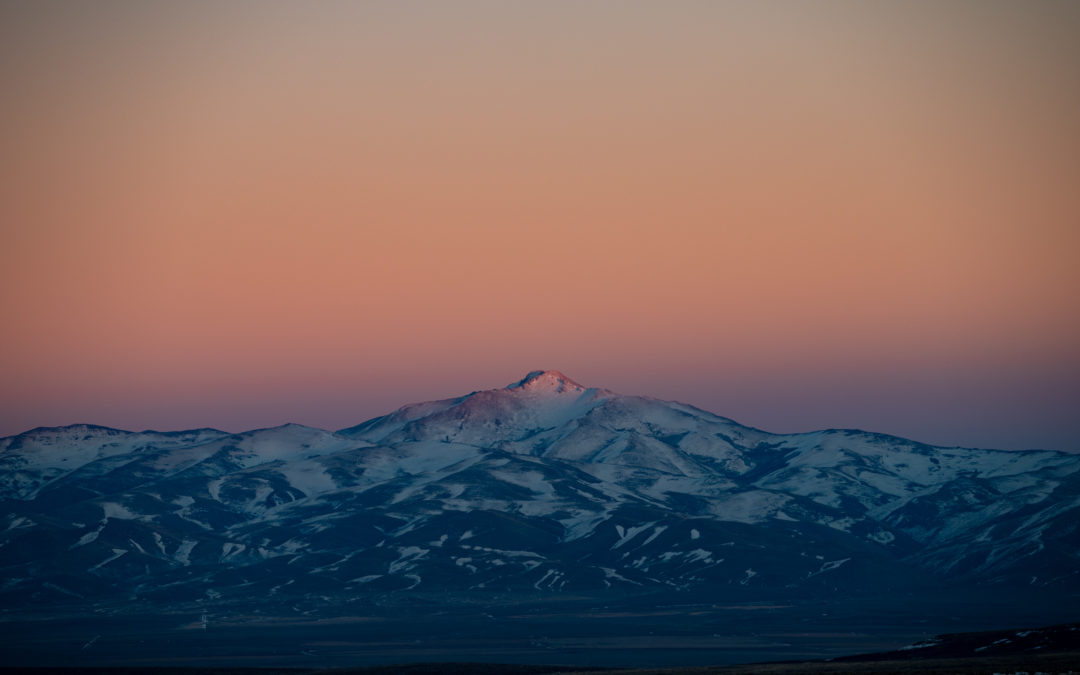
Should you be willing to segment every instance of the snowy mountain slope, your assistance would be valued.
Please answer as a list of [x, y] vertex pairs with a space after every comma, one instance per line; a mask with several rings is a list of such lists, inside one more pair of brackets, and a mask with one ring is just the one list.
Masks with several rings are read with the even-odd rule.
[[411, 590], [452, 593], [646, 592], [650, 589], [797, 594], [972, 583], [1025, 584], [1080, 589], [1080, 456], [1053, 452], [1011, 452], [932, 447], [889, 436], [842, 430], [775, 436], [686, 405], [583, 387], [555, 371], [536, 371], [510, 387], [412, 406], [335, 433], [296, 425], [232, 434], [211, 430], [133, 433], [90, 426], [38, 429], [0, 441], [0, 571], [0, 597], [7, 608], [56, 603], [254, 602], [269, 607], [346, 606], [369, 594]]

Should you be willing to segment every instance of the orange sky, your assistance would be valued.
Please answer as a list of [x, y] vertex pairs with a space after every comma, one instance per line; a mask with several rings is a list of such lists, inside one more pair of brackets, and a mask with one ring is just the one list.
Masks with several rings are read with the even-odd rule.
[[294, 421], [332, 428], [353, 424], [407, 402], [503, 385], [536, 368], [557, 368], [584, 383], [685, 401], [773, 431], [853, 425], [948, 444], [1080, 449], [1080, 40], [1080, 6], [1065, 2], [827, 3], [770, 2], [389, 2], [77, 3], [0, 1], [0, 309], [0, 434], [84, 421], [128, 428], [213, 426], [235, 430]]

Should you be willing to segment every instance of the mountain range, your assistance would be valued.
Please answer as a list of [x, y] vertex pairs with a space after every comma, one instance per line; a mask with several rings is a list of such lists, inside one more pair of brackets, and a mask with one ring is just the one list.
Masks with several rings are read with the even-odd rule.
[[464, 602], [487, 592], [536, 594], [690, 592], [719, 596], [757, 591], [773, 597], [965, 586], [1049, 587], [1072, 593], [1080, 587], [1080, 455], [1048, 451], [1001, 451], [935, 447], [896, 437], [848, 429], [774, 435], [681, 403], [586, 388], [556, 371], [535, 371], [508, 387], [402, 407], [391, 414], [334, 432], [293, 424], [235, 434], [210, 429], [138, 433], [87, 425], [36, 429], [0, 440], [0, 571], [0, 602], [7, 612], [55, 607], [164, 607], [194, 602], [210, 607], [243, 601], [258, 612], [346, 610], [361, 597], [427, 592]]

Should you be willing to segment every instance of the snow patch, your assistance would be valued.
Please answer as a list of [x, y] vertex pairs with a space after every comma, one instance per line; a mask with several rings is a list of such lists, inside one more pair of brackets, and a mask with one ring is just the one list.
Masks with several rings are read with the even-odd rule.
[[647, 545], [657, 538], [658, 536], [668, 528], [668, 526], [657, 526], [654, 530], [654, 532], [639, 546], [643, 547]]
[[867, 536], [870, 540], [880, 544], [885, 545], [892, 543], [896, 538], [893, 533], [884, 530], [880, 530]]
[[851, 557], [832, 561], [824, 562], [819, 570], [808, 575], [808, 578], [822, 574], [831, 571], [836, 570], [847, 562], [851, 560]]
[[332, 476], [325, 471], [322, 465], [314, 461], [299, 461], [288, 463], [278, 468], [277, 472], [284, 476], [291, 486], [302, 492], [309, 497], [331, 491], [338, 487]]
[[210, 497], [215, 501], [221, 501], [220, 494], [221, 487], [225, 479], [224, 478], [221, 478], [210, 481], [207, 485], [207, 489]]
[[383, 577], [385, 575], [379, 574], [374, 574], [372, 575], [367, 575], [353, 579], [349, 580], [349, 583], [356, 583], [365, 584], [375, 580]]
[[587, 536], [593, 532], [599, 524], [607, 520], [608, 516], [606, 512], [583, 511], [578, 512], [573, 517], [562, 519], [559, 522], [563, 525], [565, 533], [563, 539], [564, 542], [573, 541]]
[[400, 571], [407, 571], [415, 567], [415, 561], [425, 557], [430, 550], [414, 546], [398, 547], [399, 557], [388, 565], [388, 574], [394, 574]]
[[601, 567], [600, 569], [604, 572], [606, 578], [636, 585], [640, 587], [640, 583], [627, 578], [619, 574], [612, 568]]
[[937, 639], [929, 639], [909, 645], [900, 648], [898, 651], [905, 651], [929, 648], [940, 644], [941, 640]]
[[642, 532], [655, 525], [656, 520], [637, 527], [624, 528], [619, 525], [615, 526], [620, 538], [610, 549], [612, 550], [618, 549]]
[[538, 590], [543, 590], [542, 586], [546, 587], [549, 590], [556, 590], [556, 584], [559, 584], [560, 589], [566, 582], [562, 580], [563, 574], [555, 569], [548, 569], [545, 573], [533, 586]]
[[142, 516], [131, 511], [119, 503], [111, 502], [100, 503], [105, 519], [132, 520], [141, 518]]
[[173, 555], [174, 560], [184, 566], [190, 566], [190, 554], [197, 544], [197, 541], [184, 539], [180, 544]]
[[515, 550], [506, 550], [480, 546], [474, 546], [464, 545], [462, 548], [471, 550], [495, 553], [512, 557], [530, 557], [537, 558], [544, 557], [539, 554], [531, 551]]
[[247, 548], [244, 544], [232, 542], [227, 542], [223, 544], [222, 551], [222, 561], [242, 552]]
[[101, 562], [89, 568], [88, 571], [92, 572], [110, 563], [128, 553], [128, 549], [112, 549], [113, 555], [107, 558]]
[[96, 540], [102, 531], [100, 528], [90, 532], [82, 536], [76, 543], [69, 547], [69, 550], [88, 544]]

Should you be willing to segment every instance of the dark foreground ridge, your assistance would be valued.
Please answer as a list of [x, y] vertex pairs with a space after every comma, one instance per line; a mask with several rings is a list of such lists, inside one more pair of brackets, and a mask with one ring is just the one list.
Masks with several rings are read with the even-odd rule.
[[940, 635], [934, 638], [916, 643], [900, 650], [880, 653], [836, 658], [835, 661], [875, 661], [918, 660], [952, 658], [1033, 655], [1052, 652], [1080, 652], [1080, 622], [1046, 627], [1015, 630], [986, 631]]

